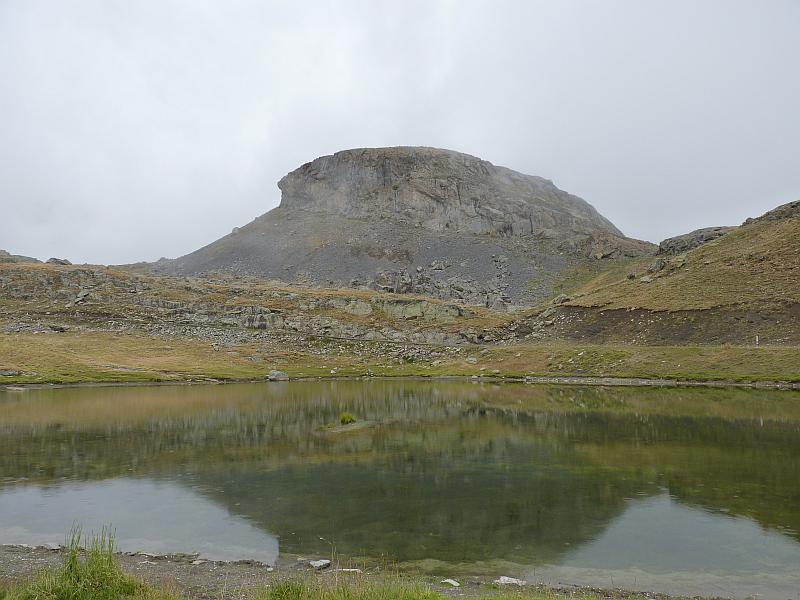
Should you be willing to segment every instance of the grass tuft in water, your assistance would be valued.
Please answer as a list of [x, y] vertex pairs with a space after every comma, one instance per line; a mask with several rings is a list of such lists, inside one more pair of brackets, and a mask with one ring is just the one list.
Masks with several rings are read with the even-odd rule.
[[341, 425], [346, 425], [351, 424], [356, 422], [354, 415], [349, 412], [342, 412], [339, 419]]

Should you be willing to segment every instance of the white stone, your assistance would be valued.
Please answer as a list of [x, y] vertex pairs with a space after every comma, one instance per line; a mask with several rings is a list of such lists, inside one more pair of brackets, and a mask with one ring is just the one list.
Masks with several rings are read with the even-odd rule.
[[331, 565], [331, 561], [327, 559], [321, 559], [319, 560], [313, 560], [309, 561], [309, 565], [315, 569], [325, 569]]
[[498, 579], [494, 580], [494, 583], [500, 585], [510, 585], [523, 586], [528, 585], [526, 581], [506, 576], [500, 576]]
[[448, 578], [443, 580], [439, 583], [449, 585], [453, 587], [460, 587], [460, 583], [453, 579]]

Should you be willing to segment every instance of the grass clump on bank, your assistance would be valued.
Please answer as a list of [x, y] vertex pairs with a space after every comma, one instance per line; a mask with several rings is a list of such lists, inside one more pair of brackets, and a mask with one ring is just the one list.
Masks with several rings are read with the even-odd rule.
[[0, 590], [0, 597], [4, 600], [118, 600], [122, 599], [141, 600], [175, 600], [175, 596], [162, 590], [152, 588], [122, 571], [114, 558], [114, 539], [110, 530], [104, 529], [100, 535], [94, 536], [87, 542], [85, 549], [81, 547], [81, 531], [77, 529], [71, 533], [62, 566], [58, 569], [45, 571], [33, 580], [4, 591]]
[[[253, 595], [253, 600], [446, 600], [453, 597], [422, 585], [397, 578], [390, 578], [377, 582], [368, 581], [363, 575], [345, 579], [337, 578], [327, 580], [316, 578], [292, 579], [281, 581], [260, 589]], [[522, 588], [514, 591], [496, 590], [480, 593], [474, 590], [465, 594], [469, 597], [491, 600], [597, 600], [616, 597], [582, 592], [562, 592], [534, 587], [528, 589]], [[637, 596], [629, 594], [629, 600], [637, 600]], [[464, 596], [463, 592], [458, 596]]]
[[387, 582], [375, 584], [358, 579], [353, 581], [338, 581], [327, 584], [315, 579], [306, 579], [302, 580], [286, 580], [261, 589], [254, 595], [254, 600], [443, 600], [443, 595], [420, 586], [393, 582]]

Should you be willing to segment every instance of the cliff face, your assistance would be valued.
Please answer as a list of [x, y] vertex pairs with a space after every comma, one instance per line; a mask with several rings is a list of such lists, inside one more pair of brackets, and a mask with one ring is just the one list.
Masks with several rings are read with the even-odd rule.
[[430, 148], [399, 147], [390, 148], [345, 150], [307, 163], [283, 178], [278, 185], [282, 192], [281, 208], [317, 211], [354, 218], [398, 218], [432, 231], [498, 235], [535, 235], [553, 238], [573, 234], [603, 233], [623, 237], [622, 233], [585, 201], [559, 189], [551, 182], [540, 177], [524, 175], [465, 154]]
[[348, 150], [316, 159], [288, 174], [278, 184], [282, 194], [280, 206], [211, 244], [179, 259], [159, 262], [155, 269], [186, 276], [219, 270], [315, 286], [362, 287], [391, 292], [420, 294], [498, 308], [508, 304], [531, 304], [551, 295], [563, 271], [599, 262], [655, 253], [655, 245], [626, 238], [588, 203], [555, 187], [551, 182], [536, 176], [524, 175], [465, 154], [439, 149], [404, 147]]

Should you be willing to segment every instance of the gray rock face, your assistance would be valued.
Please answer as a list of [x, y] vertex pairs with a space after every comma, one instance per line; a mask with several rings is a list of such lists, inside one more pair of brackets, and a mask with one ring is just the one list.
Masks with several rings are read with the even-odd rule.
[[47, 264], [51, 264], [65, 266], [69, 266], [73, 264], [69, 261], [70, 260], [58, 258], [52, 257], [54, 258], [49, 258], [46, 262]]
[[757, 218], [748, 218], [742, 225], [748, 225], [762, 222], [782, 220], [792, 218], [800, 217], [800, 199], [780, 206], [772, 210]]
[[35, 258], [19, 255], [14, 255], [4, 250], [0, 250], [0, 263], [40, 263], [42, 262]]
[[560, 190], [547, 180], [520, 174], [464, 154], [428, 148], [383, 148], [346, 151], [318, 159], [295, 170], [280, 181], [281, 205], [219, 240], [184, 257], [151, 265], [155, 271], [186, 275], [223, 271], [318, 287], [351, 287], [423, 295], [496, 308], [534, 303], [550, 295], [561, 271], [590, 261], [655, 254], [654, 245], [626, 238], [585, 201]]
[[737, 228], [734, 227], [713, 227], [700, 229], [662, 241], [659, 246], [659, 254], [666, 255], [678, 255], [693, 249], [708, 242], [718, 238]]
[[240, 322], [242, 327], [253, 329], [270, 329], [279, 328], [284, 326], [284, 319], [282, 315], [276, 312], [257, 306], [253, 306], [246, 309]]
[[539, 235], [560, 239], [566, 233], [605, 233], [622, 237], [622, 233], [585, 201], [559, 189], [550, 181], [539, 177], [522, 174], [465, 154], [432, 148], [398, 147], [347, 150], [319, 158], [286, 175], [278, 185], [282, 192], [281, 207], [322, 212], [352, 218], [387, 218], [403, 219], [432, 231], [498, 235]]

